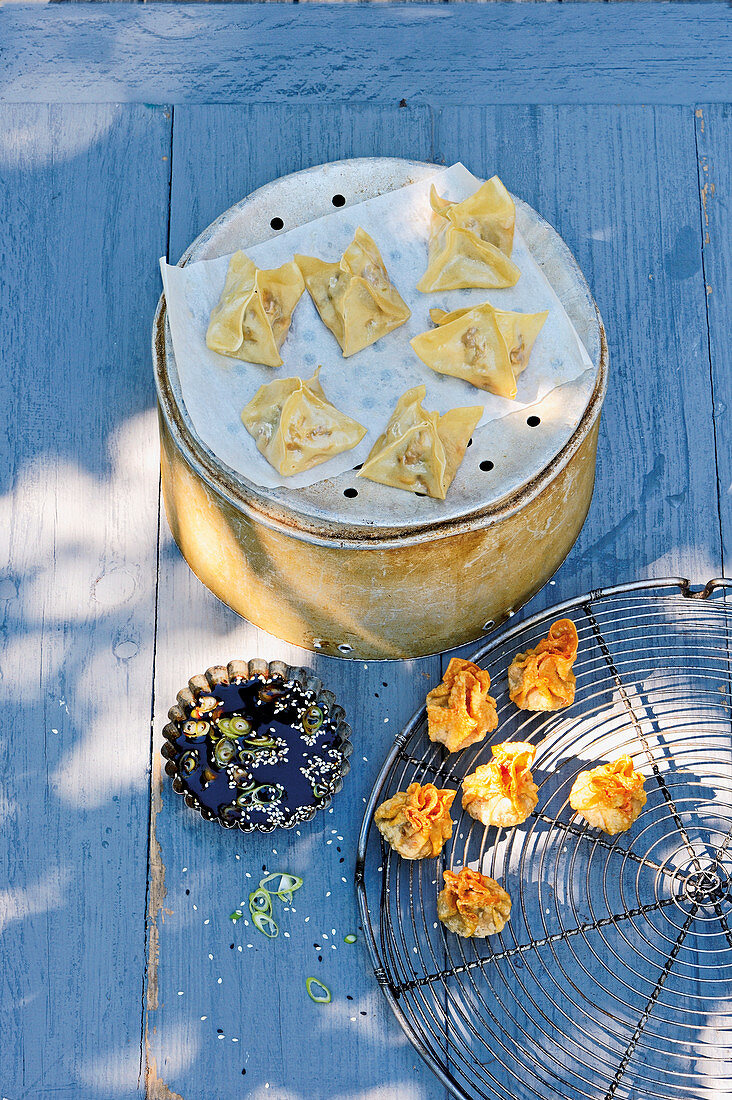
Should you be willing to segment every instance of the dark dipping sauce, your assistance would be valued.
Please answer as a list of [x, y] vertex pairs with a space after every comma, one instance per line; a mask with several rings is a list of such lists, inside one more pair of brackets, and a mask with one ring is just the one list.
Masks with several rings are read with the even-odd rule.
[[200, 807], [209, 810], [226, 825], [250, 829], [279, 825], [287, 827], [309, 819], [318, 807], [330, 799], [340, 779], [343, 756], [341, 738], [326, 706], [296, 680], [254, 678], [221, 685], [198, 698], [196, 707], [187, 708], [188, 719], [177, 724], [175, 763], [181, 781]]

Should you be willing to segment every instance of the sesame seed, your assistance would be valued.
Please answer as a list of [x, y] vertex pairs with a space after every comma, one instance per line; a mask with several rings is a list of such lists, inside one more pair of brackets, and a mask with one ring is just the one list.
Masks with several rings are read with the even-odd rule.
[[204, 925], [208, 925], [210, 923], [210, 919], [207, 919], [203, 921]]
[[207, 1020], [207, 1015], [206, 1017], [205, 1015], [200, 1017], [201, 1021], [203, 1021]]
[[213, 960], [214, 957], [212, 953], [208, 953], [210, 954], [208, 956], [210, 960]]
[[184, 991], [180, 990], [182, 991], [178, 991], [177, 995], [180, 996], [184, 995]]
[[217, 980], [217, 984], [222, 984], [222, 979], [220, 976]]
[[183, 867], [181, 873], [186, 873], [188, 869], [187, 867]]

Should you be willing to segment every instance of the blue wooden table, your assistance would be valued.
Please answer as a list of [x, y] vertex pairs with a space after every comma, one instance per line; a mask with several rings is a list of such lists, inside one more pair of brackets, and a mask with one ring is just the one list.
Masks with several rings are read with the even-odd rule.
[[[367, 665], [307, 655], [241, 622], [202, 588], [175, 549], [160, 508], [156, 415], [149, 346], [161, 254], [176, 260], [189, 241], [228, 205], [278, 175], [331, 159], [378, 154], [450, 163], [459, 159], [480, 176], [495, 172], [556, 227], [580, 261], [607, 325], [612, 373], [600, 440], [597, 485], [588, 521], [566, 564], [529, 610], [614, 582], [674, 574], [700, 582], [725, 572], [732, 542], [729, 332], [731, 327], [732, 75], [729, 8], [724, 3], [603, 5], [114, 5], [8, 6], [0, 10], [0, 286], [3, 408], [0, 436], [0, 678], [3, 694], [0, 742], [0, 908], [3, 1028], [0, 1094], [8, 1100], [219, 1099], [430, 1100], [445, 1093], [409, 1046], [378, 993], [363, 944], [342, 941], [359, 927], [352, 880], [355, 840], [366, 795], [392, 738], [441, 675], [442, 659]], [[200, 823], [162, 781], [159, 750], [166, 710], [188, 675], [235, 656], [277, 658], [313, 665], [344, 703], [355, 734], [354, 768], [332, 810], [295, 834], [238, 839]], [[275, 945], [228, 918], [267, 867], [305, 877]], [[310, 1003], [303, 982], [312, 973], [334, 990], [328, 1009]]]

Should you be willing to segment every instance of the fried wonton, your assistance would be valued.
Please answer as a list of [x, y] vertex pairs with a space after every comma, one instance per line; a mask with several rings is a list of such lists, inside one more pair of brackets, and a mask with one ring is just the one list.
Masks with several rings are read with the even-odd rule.
[[309, 469], [358, 444], [365, 434], [367, 429], [338, 409], [327, 400], [318, 378], [319, 367], [307, 382], [297, 377], [275, 380], [262, 386], [241, 413], [243, 423], [254, 439], [257, 447], [272, 466], [284, 477]]
[[219, 301], [212, 311], [206, 336], [207, 346], [217, 353], [247, 361], [273, 367], [281, 367], [280, 349], [289, 329], [293, 312], [305, 288], [302, 275], [294, 262], [287, 263], [276, 269], [260, 270], [243, 252], [238, 251], [230, 257], [225, 283]]
[[411, 783], [405, 792], [399, 792], [378, 807], [374, 815], [374, 822], [390, 847], [406, 859], [434, 858], [440, 853], [446, 841], [452, 834], [452, 821], [450, 815], [450, 807], [456, 795], [455, 791], [437, 789], [431, 782], [421, 786], [417, 783]]
[[418, 493], [424, 493], [443, 500], [465, 454], [469, 440], [483, 413], [482, 407], [477, 406], [452, 409], [443, 415], [425, 410], [421, 403], [427, 394], [425, 385], [406, 391], [400, 399], [384, 431], [375, 442], [358, 475], [373, 481]]
[[427, 270], [417, 284], [417, 289], [424, 293], [463, 288], [502, 288], [516, 285], [521, 271], [509, 258], [512, 252], [515, 220], [515, 207], [512, 198], [499, 179], [495, 176], [486, 182], [471, 196], [461, 202], [453, 202], [439, 197], [433, 185], [430, 195], [432, 213]]
[[536, 751], [531, 744], [520, 742], [506, 742], [492, 747], [493, 761], [480, 766], [462, 780], [462, 807], [474, 818], [487, 826], [510, 827], [523, 823], [538, 803], [538, 790], [530, 770]]
[[574, 699], [576, 682], [572, 667], [577, 656], [578, 638], [576, 627], [570, 619], [560, 619], [551, 626], [547, 638], [540, 641], [536, 647], [515, 656], [508, 670], [509, 694], [512, 701], [521, 709], [533, 711], [550, 711], [560, 709], [571, 704]]
[[357, 228], [354, 239], [338, 262], [331, 263], [315, 258], [296, 254], [294, 258], [321, 318], [340, 344], [344, 357], [350, 356], [370, 345], [383, 336], [405, 323], [411, 314], [409, 309], [390, 280], [378, 248], [372, 238], [361, 228]]
[[516, 398], [518, 377], [526, 367], [536, 338], [548, 315], [548, 311], [532, 314], [497, 310], [487, 302], [476, 307], [455, 310], [448, 313], [438, 309], [431, 310], [430, 314], [437, 327], [413, 338], [410, 343], [418, 357], [429, 367], [439, 373], [461, 378], [483, 390], [511, 399]]
[[458, 658], [452, 658], [441, 683], [429, 692], [426, 699], [429, 739], [444, 745], [448, 752], [456, 752], [480, 741], [498, 725], [496, 702], [489, 694], [490, 684], [489, 673], [471, 662]]
[[644, 776], [634, 770], [631, 758], [626, 755], [612, 762], [579, 773], [572, 787], [569, 800], [572, 809], [583, 816], [590, 826], [599, 828], [609, 835], [614, 835], [628, 830], [639, 815], [647, 800], [647, 796], [644, 790]]
[[462, 937], [482, 938], [501, 932], [510, 916], [511, 900], [507, 892], [493, 879], [469, 868], [463, 868], [456, 874], [448, 869], [443, 872], [445, 885], [438, 895], [437, 912], [439, 920], [452, 932]]

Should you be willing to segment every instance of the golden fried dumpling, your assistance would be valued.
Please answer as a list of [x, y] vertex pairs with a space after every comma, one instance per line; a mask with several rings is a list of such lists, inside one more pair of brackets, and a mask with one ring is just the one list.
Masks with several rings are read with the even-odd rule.
[[437, 912], [439, 920], [451, 931], [459, 936], [482, 938], [501, 932], [510, 916], [511, 902], [509, 894], [493, 879], [469, 868], [463, 868], [456, 874], [448, 869], [443, 872], [445, 887], [438, 893]]
[[547, 311], [531, 314], [497, 310], [487, 302], [476, 307], [459, 309], [448, 313], [434, 308], [429, 312], [437, 327], [413, 338], [410, 343], [418, 357], [429, 367], [439, 373], [461, 378], [483, 390], [511, 399], [516, 398], [518, 377], [526, 367], [536, 338], [548, 315]]
[[538, 790], [530, 770], [536, 751], [531, 744], [520, 742], [506, 742], [492, 747], [493, 761], [480, 766], [462, 780], [462, 807], [474, 818], [487, 826], [510, 827], [523, 823], [538, 803]]
[[560, 619], [552, 625], [546, 639], [541, 640], [535, 648], [516, 655], [508, 669], [509, 697], [519, 708], [532, 711], [548, 711], [560, 709], [571, 704], [574, 699], [576, 682], [572, 667], [577, 655], [578, 639], [576, 627], [570, 619]]
[[421, 404], [426, 395], [426, 387], [422, 385], [405, 392], [400, 399], [384, 431], [375, 442], [358, 475], [373, 481], [418, 493], [424, 493], [443, 500], [465, 454], [469, 440], [483, 413], [482, 407], [477, 406], [452, 409], [443, 415], [425, 410]]
[[430, 783], [423, 785], [411, 783], [405, 792], [400, 791], [377, 808], [374, 815], [375, 824], [391, 848], [407, 859], [434, 858], [441, 852], [445, 842], [452, 834], [452, 820], [450, 816], [450, 807], [457, 792], [448, 789], [440, 790]]
[[439, 197], [433, 185], [430, 195], [432, 214], [429, 244], [428, 269], [417, 284], [417, 289], [424, 293], [463, 288], [503, 288], [516, 285], [521, 271], [509, 258], [512, 252], [515, 221], [515, 204], [498, 177], [494, 176], [486, 182], [471, 196], [461, 202], [453, 202]]
[[309, 469], [358, 444], [365, 434], [367, 429], [338, 409], [327, 400], [318, 378], [320, 366], [307, 382], [297, 377], [275, 380], [262, 386], [241, 413], [243, 423], [254, 439], [258, 449], [281, 475], [288, 476]]
[[282, 360], [279, 351], [289, 329], [293, 312], [305, 288], [302, 275], [294, 262], [287, 263], [276, 269], [260, 270], [243, 252], [238, 251], [231, 256], [221, 297], [211, 314], [206, 337], [207, 346], [215, 352], [246, 361], [273, 367], [282, 366]]
[[591, 826], [599, 828], [609, 835], [614, 835], [628, 830], [639, 815], [647, 800], [647, 796], [644, 790], [644, 776], [634, 770], [631, 758], [626, 755], [613, 762], [598, 766], [590, 770], [580, 772], [571, 789], [569, 801], [573, 810], [582, 815]]
[[381, 337], [405, 323], [411, 314], [409, 309], [390, 280], [378, 248], [372, 238], [361, 228], [357, 228], [354, 239], [338, 262], [330, 263], [311, 257], [296, 254], [294, 258], [321, 318], [340, 344], [344, 357], [350, 356], [372, 344]]
[[496, 702], [489, 694], [490, 684], [489, 673], [468, 660], [452, 658], [444, 675], [442, 682], [429, 692], [426, 699], [429, 738], [444, 745], [448, 752], [455, 752], [480, 741], [498, 725]]

